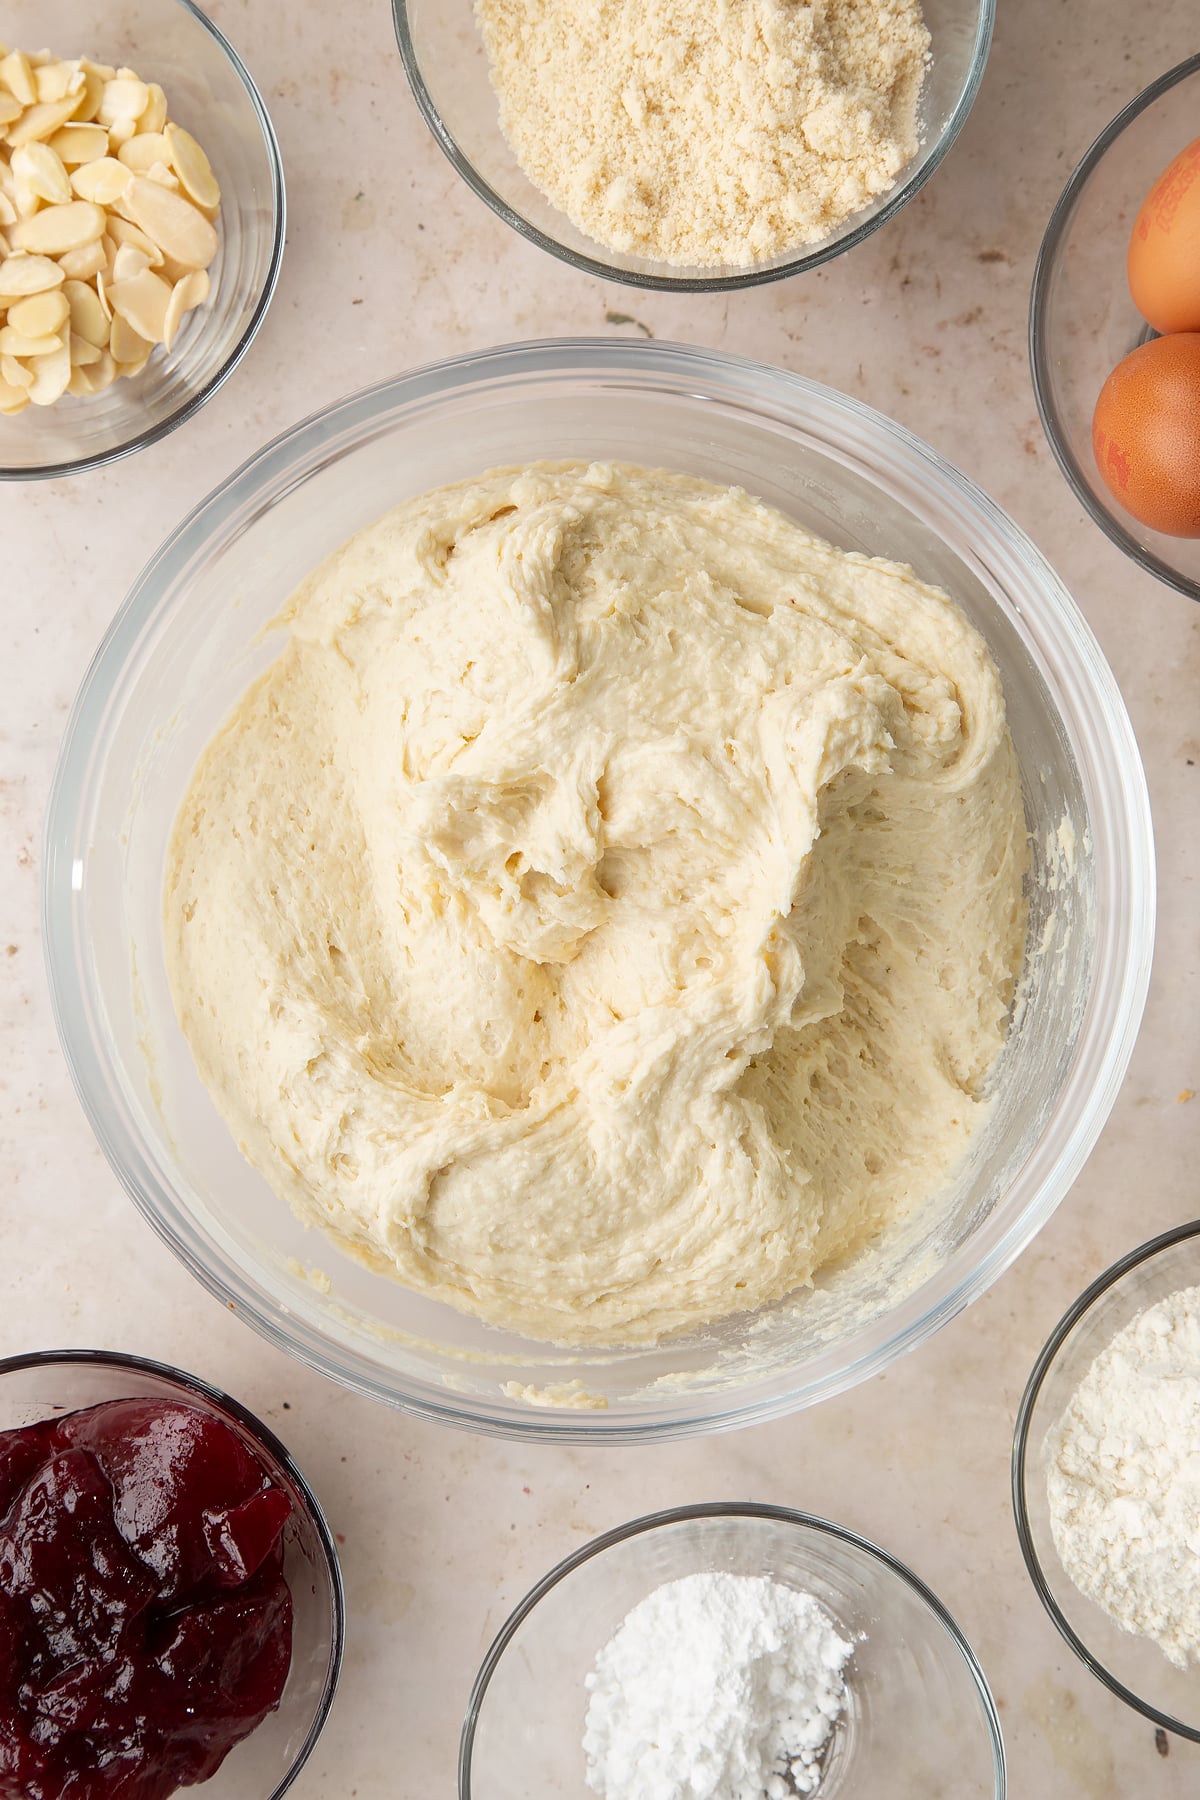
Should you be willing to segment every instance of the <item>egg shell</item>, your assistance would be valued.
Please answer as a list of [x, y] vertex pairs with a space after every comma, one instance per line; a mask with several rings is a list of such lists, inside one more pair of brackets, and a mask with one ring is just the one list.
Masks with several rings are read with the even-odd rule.
[[1156, 339], [1132, 351], [1109, 375], [1098, 397], [1093, 420], [1093, 450], [1099, 474], [1116, 500], [1142, 524], [1172, 537], [1200, 538], [1200, 333], [1182, 333]]
[[1128, 285], [1136, 307], [1160, 334], [1200, 331], [1200, 137], [1187, 146], [1160, 175], [1144, 200], [1131, 233], [1127, 257]]

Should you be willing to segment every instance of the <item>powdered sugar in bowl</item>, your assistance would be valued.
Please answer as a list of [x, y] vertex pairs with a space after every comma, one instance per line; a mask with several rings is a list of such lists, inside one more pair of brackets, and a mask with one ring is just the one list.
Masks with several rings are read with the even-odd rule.
[[1012, 1465], [1013, 1500], [1022, 1551], [1035, 1588], [1058, 1630], [1093, 1674], [1121, 1699], [1165, 1729], [1200, 1743], [1200, 1613], [1195, 1584], [1195, 1421], [1200, 1412], [1200, 1221], [1191, 1221], [1149, 1241], [1106, 1270], [1067, 1311], [1038, 1357], [1018, 1414]]
[[[982, 1670], [951, 1617], [916, 1576], [877, 1547], [828, 1521], [777, 1507], [733, 1503], [690, 1506], [641, 1518], [597, 1538], [556, 1567], [526, 1596], [499, 1632], [475, 1681], [461, 1738], [459, 1800], [583, 1800], [598, 1795], [630, 1800], [724, 1800], [751, 1788], [776, 1798], [815, 1794], [821, 1800], [904, 1800], [941, 1792], [951, 1776], [956, 1800], [1004, 1800], [1007, 1789], [1000, 1725]], [[754, 1614], [758, 1602], [770, 1616], [759, 1633]]]

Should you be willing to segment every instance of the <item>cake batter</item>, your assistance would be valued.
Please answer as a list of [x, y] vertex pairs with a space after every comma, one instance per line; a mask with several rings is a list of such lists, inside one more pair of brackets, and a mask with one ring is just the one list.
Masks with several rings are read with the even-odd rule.
[[173, 832], [165, 890], [166, 951], [176, 1007], [202, 1077], [248, 1158], [299, 1213], [375, 1268], [500, 1327], [567, 1345], [635, 1343], [780, 1299], [863, 1247], [946, 1185], [982, 1114], [1023, 954], [1025, 825], [999, 677], [984, 643], [952, 601], [904, 567], [838, 551], [739, 490], [629, 465], [545, 464], [494, 473], [408, 501], [340, 549], [298, 590], [283, 616], [288, 642], [202, 756]]

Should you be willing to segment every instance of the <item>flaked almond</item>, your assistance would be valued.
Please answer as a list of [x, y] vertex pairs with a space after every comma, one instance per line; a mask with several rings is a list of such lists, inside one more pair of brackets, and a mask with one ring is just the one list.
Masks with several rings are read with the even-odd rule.
[[105, 84], [98, 115], [100, 123], [111, 127], [119, 121], [127, 120], [136, 123], [145, 111], [149, 101], [149, 92], [146, 84], [135, 76], [119, 74]]
[[62, 289], [51, 289], [18, 301], [8, 309], [6, 323], [30, 339], [56, 335], [69, 316], [69, 305]]
[[100, 361], [104, 346], [98, 346], [79, 334], [71, 332], [69, 338], [69, 350], [72, 367], [81, 367], [94, 365]]
[[55, 152], [66, 167], [70, 168], [91, 163], [108, 154], [108, 132], [103, 126], [87, 123], [71, 123], [59, 129], [49, 141], [49, 148]]
[[68, 343], [63, 339], [51, 353], [39, 356], [35, 368], [35, 379], [28, 392], [30, 402], [35, 405], [46, 406], [54, 404], [66, 390], [71, 376], [71, 366]]
[[112, 264], [111, 271], [106, 271], [106, 283], [110, 289], [113, 283], [130, 280], [143, 271], [150, 267], [150, 259], [142, 249], [132, 244], [123, 244], [117, 248]]
[[166, 126], [164, 134], [170, 148], [170, 161], [187, 195], [199, 206], [208, 212], [220, 205], [220, 190], [207, 156], [194, 137], [180, 126], [171, 123]]
[[38, 102], [53, 102], [70, 95], [78, 97], [84, 85], [84, 76], [81, 66], [56, 59], [35, 69], [35, 82]]
[[118, 247], [125, 244], [130, 244], [145, 252], [152, 267], [159, 268], [163, 263], [163, 254], [157, 245], [142, 231], [140, 227], [116, 214], [110, 214], [108, 222], [108, 232]]
[[218, 244], [216, 231], [203, 213], [181, 194], [177, 194], [142, 176], [134, 176], [122, 197], [122, 207], [165, 253], [186, 268], [198, 269], [207, 268], [216, 255]]
[[[115, 335], [118, 321], [123, 320], [151, 345], [163, 341], [166, 317], [173, 289], [147, 267], [131, 278], [114, 282], [109, 289], [109, 300], [114, 312], [113, 334]], [[132, 360], [121, 353], [110, 335], [110, 345], [118, 361]]]
[[148, 132], [139, 129], [138, 133], [119, 149], [119, 160], [136, 173], [146, 173], [157, 163], [169, 163], [171, 159], [169, 138], [163, 132]]
[[13, 255], [0, 263], [0, 296], [19, 297], [37, 293], [60, 286], [65, 278], [61, 267], [46, 255]]
[[[105, 229], [105, 214], [100, 205], [77, 199], [65, 205], [50, 207], [23, 221], [13, 228], [13, 241], [19, 247], [33, 254], [56, 256], [78, 249], [101, 238]], [[177, 196], [165, 195], [168, 200], [175, 200]], [[155, 188], [157, 194], [165, 191]]]
[[25, 389], [11, 386], [0, 378], [0, 415], [13, 415], [23, 410], [29, 403], [29, 394]]
[[33, 106], [37, 101], [36, 78], [28, 57], [19, 50], [11, 50], [0, 61], [0, 84], [7, 88], [24, 107]]
[[163, 132], [168, 116], [168, 106], [163, 88], [158, 83], [148, 83], [149, 100], [146, 107], [139, 119], [139, 130], [144, 133], [155, 134]]
[[17, 357], [41, 357], [52, 353], [60, 347], [62, 340], [56, 333], [40, 337], [30, 337], [10, 325], [0, 326], [0, 353]]
[[25, 184], [13, 179], [12, 200], [19, 221], [30, 217], [40, 210], [42, 203], [39, 197]]
[[106, 156], [75, 169], [70, 177], [70, 185], [77, 197], [104, 207], [112, 206], [122, 196], [132, 177], [132, 171], [115, 157]]
[[84, 82], [72, 115], [73, 120], [85, 122], [94, 120], [99, 112], [105, 84], [105, 78], [95, 67], [84, 61], [83, 66]]
[[163, 340], [165, 347], [169, 350], [186, 313], [203, 303], [207, 299], [210, 289], [210, 280], [206, 271], [198, 270], [185, 275], [173, 285], [164, 323]]
[[29, 189], [39, 200], [55, 205], [68, 203], [72, 197], [70, 180], [65, 167], [56, 152], [44, 142], [33, 142], [14, 149], [11, 164], [14, 177], [19, 186]]
[[95, 365], [73, 365], [68, 389], [73, 395], [88, 396], [102, 391], [114, 382], [118, 372], [114, 360], [108, 351], [104, 349]]
[[108, 343], [110, 327], [109, 315], [105, 313], [95, 289], [85, 281], [68, 281], [62, 290], [68, 303], [71, 332], [85, 339], [101, 348]]
[[127, 319], [115, 310], [108, 347], [116, 363], [123, 365], [145, 362], [154, 347], [153, 342], [143, 337]]
[[58, 260], [59, 269], [67, 278], [88, 280], [105, 267], [109, 259], [104, 238], [98, 241], [87, 245], [81, 249], [65, 253]]
[[0, 90], [0, 130], [19, 117], [23, 109], [22, 103], [14, 96], [5, 90]]
[[71, 118], [78, 103], [78, 96], [68, 96], [60, 101], [40, 103], [27, 107], [21, 117], [7, 128], [7, 141], [12, 148], [29, 142], [49, 139], [63, 125]]
[[2, 354], [0, 358], [0, 377], [11, 386], [25, 388], [31, 386], [34, 378], [33, 371], [25, 366], [20, 360], [10, 354]]

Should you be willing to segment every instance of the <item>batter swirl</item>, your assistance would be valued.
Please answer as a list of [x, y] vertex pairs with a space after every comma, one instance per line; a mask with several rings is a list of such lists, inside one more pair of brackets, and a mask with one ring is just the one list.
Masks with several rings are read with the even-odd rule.
[[174, 829], [165, 890], [166, 950], [176, 1008], [200, 1072], [246, 1155], [296, 1210], [377, 1269], [498, 1325], [566, 1345], [638, 1342], [785, 1296], [938, 1193], [965, 1151], [1005, 1029], [1023, 948], [1024, 817], [998, 674], [984, 643], [952, 602], [903, 567], [837, 551], [747, 495], [684, 475], [619, 465], [545, 464], [493, 474], [407, 502], [342, 548], [302, 586], [286, 610], [287, 645], [204, 753]]

